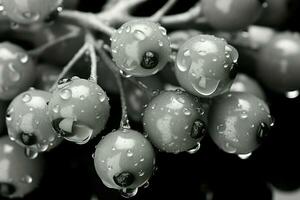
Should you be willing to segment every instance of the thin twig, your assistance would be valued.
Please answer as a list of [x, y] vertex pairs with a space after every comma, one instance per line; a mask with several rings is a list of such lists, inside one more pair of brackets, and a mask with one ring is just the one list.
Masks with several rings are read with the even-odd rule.
[[89, 79], [90, 80], [96, 83], [97, 83], [97, 58], [95, 50], [95, 46], [94, 45], [96, 41], [95, 40], [93, 36], [90, 32], [87, 32], [86, 37], [87, 48], [88, 50], [91, 61], [91, 71]]
[[69, 10], [64, 10], [60, 15], [60, 17], [65, 18], [76, 21], [78, 23], [84, 27], [98, 31], [110, 36], [114, 33], [115, 29], [104, 23], [100, 19], [96, 14], [84, 12]]
[[176, 4], [178, 0], [168, 0], [166, 4], [165, 2], [165, 5], [162, 7], [155, 13], [150, 17], [150, 20], [154, 21], [157, 22], [155, 21], [160, 21], [161, 18]]
[[78, 29], [70, 31], [69, 33], [62, 36], [54, 40], [52, 40], [49, 42], [32, 50], [28, 51], [28, 54], [32, 56], [33, 57], [37, 57], [47, 50], [48, 49], [56, 45], [69, 39], [77, 37], [80, 31], [79, 27]]

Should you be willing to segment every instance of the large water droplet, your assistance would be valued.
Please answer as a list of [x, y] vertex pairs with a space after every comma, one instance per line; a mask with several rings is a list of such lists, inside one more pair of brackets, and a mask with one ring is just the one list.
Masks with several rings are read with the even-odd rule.
[[180, 54], [178, 54], [177, 62], [176, 63], [179, 70], [183, 72], [187, 71], [190, 67], [192, 63], [191, 55], [190, 54], [190, 50], [188, 49], [184, 51], [182, 55]]
[[196, 146], [186, 152], [190, 153], [188, 154], [193, 154], [199, 151], [201, 146], [200, 142], [197, 142]]
[[135, 30], [134, 32], [134, 36], [139, 40], [145, 40], [146, 38], [146, 36], [144, 32], [139, 30]]
[[40, 17], [40, 14], [36, 12], [24, 12], [23, 15], [23, 17], [29, 20], [34, 21], [38, 21]]
[[56, 113], [58, 113], [60, 109], [60, 106], [59, 105], [55, 105], [53, 108], [53, 112]]
[[286, 97], [290, 99], [293, 99], [298, 97], [299, 95], [299, 91], [297, 90], [293, 91], [290, 91], [286, 93]]
[[71, 98], [72, 97], [72, 93], [70, 89], [62, 89], [64, 90], [60, 91], [60, 95], [59, 93], [60, 97], [64, 100], [67, 100]]
[[19, 54], [20, 62], [24, 64], [28, 62], [29, 58], [30, 57], [26, 54], [21, 53]]
[[126, 198], [130, 198], [136, 196], [137, 192], [138, 192], [138, 188], [133, 189], [125, 188], [121, 190], [120, 189], [120, 193], [122, 197]]
[[30, 159], [34, 159], [38, 157], [38, 151], [34, 148], [26, 147], [25, 150], [25, 156], [29, 158]]
[[132, 157], [133, 156], [133, 152], [130, 150], [127, 151], [127, 156], [130, 157]]
[[16, 82], [20, 80], [21, 76], [19, 72], [18, 71], [17, 72], [13, 63], [9, 63], [8, 67], [10, 71], [9, 73], [10, 79], [14, 82]]
[[22, 178], [22, 182], [29, 184], [32, 183], [33, 179], [30, 175], [27, 175]]
[[32, 98], [30, 94], [26, 93], [22, 96], [22, 100], [25, 104], [26, 103], [30, 102]]
[[250, 153], [246, 154], [238, 154], [238, 156], [239, 158], [244, 160], [249, 158], [252, 154], [253, 153]]

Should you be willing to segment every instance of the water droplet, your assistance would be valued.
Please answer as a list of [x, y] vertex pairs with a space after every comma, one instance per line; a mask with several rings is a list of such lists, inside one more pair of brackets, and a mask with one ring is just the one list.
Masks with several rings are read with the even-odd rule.
[[15, 22], [11, 22], [10, 24], [10, 28], [13, 30], [15, 30], [19, 28], [21, 26], [19, 24]]
[[24, 12], [23, 15], [23, 17], [29, 20], [34, 21], [38, 21], [40, 17], [40, 14], [35, 12]]
[[125, 188], [121, 190], [120, 189], [120, 193], [122, 197], [126, 198], [130, 198], [136, 196], [137, 192], [138, 192], [138, 188], [133, 189]]
[[33, 179], [30, 175], [27, 175], [22, 178], [22, 182], [29, 184], [32, 183]]
[[134, 32], [134, 36], [139, 40], [145, 40], [146, 38], [146, 36], [144, 32], [139, 30], [135, 30]]
[[13, 63], [9, 63], [8, 67], [10, 71], [9, 75], [11, 80], [14, 82], [15, 82], [19, 81], [21, 76], [19, 72], [17, 71], [16, 70]]
[[60, 109], [60, 106], [59, 105], [55, 105], [53, 108], [53, 112], [56, 113], [58, 113]]
[[192, 114], [190, 110], [186, 108], [184, 108], [183, 111], [184, 115], [188, 116]]
[[192, 60], [190, 54], [190, 50], [188, 49], [183, 52], [183, 55], [179, 54], [178, 55], [177, 61], [176, 63], [179, 70], [183, 72], [187, 71], [190, 67], [192, 63]]
[[140, 162], [144, 162], [144, 160], [146, 159], [142, 158], [141, 157]]
[[235, 153], [237, 150], [235, 147], [231, 146], [231, 144], [227, 142], [225, 145], [225, 151], [229, 153]]
[[132, 157], [133, 156], [133, 152], [130, 150], [127, 151], [127, 156], [130, 157]]
[[48, 144], [38, 144], [38, 147], [41, 152], [44, 152], [48, 150], [49, 146]]
[[59, 96], [60, 94], [60, 96], [63, 100], [67, 100], [71, 98], [72, 94], [72, 93], [70, 89], [64, 89], [60, 92]]
[[25, 54], [21, 53], [23, 54], [19, 54], [20, 60], [20, 62], [24, 64], [28, 62], [29, 60], [29, 56], [26, 54]]
[[83, 96], [82, 94], [80, 97], [80, 100], [84, 100], [85, 98], [84, 94]]
[[219, 86], [220, 82], [220, 80], [215, 79], [211, 77], [199, 76], [193, 76], [193, 73], [189, 73], [189, 78], [192, 82], [192, 85], [195, 90], [200, 94], [204, 96], [209, 96], [215, 93]]
[[286, 97], [290, 99], [293, 99], [298, 97], [299, 95], [299, 91], [297, 90], [293, 91], [290, 91], [286, 93]]
[[140, 170], [138, 174], [139, 174], [140, 177], [144, 176], [144, 174], [145, 174], [143, 170]]
[[25, 150], [25, 156], [29, 158], [30, 159], [34, 159], [38, 157], [38, 151], [36, 149], [28, 147], [26, 147]]
[[160, 26], [159, 29], [161, 31], [162, 35], [167, 35], [167, 31], [164, 27]]
[[130, 26], [126, 26], [125, 30], [127, 33], [131, 32], [131, 27]]
[[99, 100], [102, 104], [106, 99], [106, 95], [103, 94], [99, 96]]
[[250, 153], [246, 154], [238, 154], [238, 156], [239, 158], [244, 160], [249, 158], [252, 154], [253, 153]]
[[190, 153], [188, 154], [194, 154], [199, 151], [201, 146], [200, 142], [197, 142], [196, 146], [186, 152]]
[[244, 111], [243, 111], [240, 116], [242, 120], [243, 119], [247, 119], [248, 118], [248, 114]]
[[146, 181], [143, 185], [142, 187], [144, 188], [148, 188], [150, 184], [149, 181]]
[[158, 40], [158, 45], [161, 47], [163, 47], [163, 42], [160, 40]]
[[22, 100], [25, 104], [26, 103], [30, 102], [32, 98], [30, 94], [26, 93], [22, 96]]

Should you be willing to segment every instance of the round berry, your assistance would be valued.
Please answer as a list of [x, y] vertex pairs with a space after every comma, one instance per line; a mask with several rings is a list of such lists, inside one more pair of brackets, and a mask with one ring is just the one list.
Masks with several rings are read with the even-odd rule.
[[200, 101], [195, 97], [181, 90], [175, 91], [163, 91], [158, 96], [154, 97], [145, 110], [144, 113], [143, 123], [145, 131], [153, 145], [160, 150], [171, 153], [178, 153], [188, 151], [192, 153], [199, 149], [201, 140], [206, 133], [207, 129], [207, 114], [202, 106]]
[[206, 19], [210, 25], [214, 28], [218, 30], [224, 30], [231, 31], [243, 29], [252, 24], [257, 20], [266, 4], [265, 1], [253, 0], [203, 0], [201, 2], [203, 9], [203, 13]]
[[275, 35], [268, 43], [261, 48], [258, 56], [257, 69], [257, 75], [261, 82], [270, 89], [276, 92], [280, 92], [282, 93], [295, 90], [299, 90], [300, 86], [300, 78], [299, 80], [300, 72], [300, 66], [299, 68], [300, 60], [300, 37], [298, 33], [293, 33], [287, 32]]
[[198, 35], [185, 42], [180, 48], [177, 55], [175, 71], [178, 80], [180, 84], [184, 89], [193, 94], [200, 97], [213, 97], [225, 92], [229, 89], [237, 73], [237, 67], [238, 53], [236, 49], [228, 44], [225, 40], [209, 35]]
[[264, 91], [257, 81], [256, 81], [250, 77], [245, 74], [241, 74], [241, 73], [237, 75], [230, 89], [230, 92], [243, 92], [248, 93], [254, 95], [259, 98], [263, 100], [267, 99], [266, 98]]
[[30, 24], [43, 21], [47, 19], [48, 17], [54, 13], [57, 13], [61, 8], [62, 0], [2, 0], [2, 4], [4, 8], [4, 10], [8, 17], [13, 21], [17, 23], [24, 24]]
[[1, 68], [0, 75], [0, 100], [8, 100], [12, 99], [20, 93], [26, 90], [33, 85], [35, 78], [34, 64], [32, 60], [24, 50], [18, 46], [15, 45], [8, 42], [0, 43], [0, 70]]
[[94, 163], [96, 171], [105, 186], [115, 189], [122, 190], [130, 189], [133, 190], [145, 184], [152, 175], [155, 167], [155, 154], [153, 148], [148, 140], [139, 132], [129, 129], [122, 129], [110, 133], [103, 138], [96, 147], [94, 158]]
[[51, 93], [44, 91], [31, 89], [17, 96], [10, 104], [7, 110], [6, 119], [7, 128], [10, 139], [16, 142], [23, 147], [27, 148], [34, 152], [43, 152], [55, 147], [61, 142], [61, 139], [57, 138], [57, 134], [52, 127], [47, 111], [47, 104], [50, 100], [51, 96]]
[[142, 20], [133, 20], [135, 21], [130, 21], [122, 25], [113, 35], [111, 39], [112, 40], [111, 45], [113, 59], [121, 71], [126, 74], [134, 76], [141, 77], [149, 76], [155, 74], [160, 70], [166, 65], [170, 58], [171, 50], [170, 46], [170, 42], [166, 33], [166, 29], [162, 27], [158, 24], [150, 21]]
[[58, 87], [54, 92], [48, 106], [49, 114], [53, 127], [59, 135], [72, 142], [79, 144], [85, 144], [92, 138], [98, 134], [104, 129], [109, 116], [110, 108], [108, 97], [99, 85], [89, 80], [74, 77], [71, 79], [63, 79], [59, 82]]
[[34, 160], [28, 159], [24, 154], [24, 150], [20, 146], [13, 142], [6, 136], [0, 138], [0, 197], [15, 198], [21, 198], [25, 196], [36, 189], [39, 185], [41, 179], [44, 172], [44, 158], [40, 157]]
[[249, 154], [259, 147], [259, 146], [268, 134], [270, 128], [273, 124], [273, 120], [270, 114], [270, 111], [266, 103], [262, 100], [248, 93], [233, 92], [224, 94], [215, 98], [210, 108], [208, 116], [209, 116], [209, 121], [208, 128], [210, 136], [220, 149], [228, 153], [240, 154]]

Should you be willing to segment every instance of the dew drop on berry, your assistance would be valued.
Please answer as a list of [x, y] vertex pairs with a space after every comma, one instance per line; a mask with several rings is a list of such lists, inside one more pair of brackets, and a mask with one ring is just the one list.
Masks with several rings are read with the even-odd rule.
[[130, 26], [126, 26], [125, 30], [127, 33], [131, 32], [131, 27]]
[[43, 152], [47, 151], [49, 148], [49, 144], [39, 144], [37, 145], [40, 151]]
[[13, 64], [11, 63], [9, 63], [8, 67], [10, 71], [9, 73], [10, 79], [14, 82], [16, 82], [20, 80], [21, 76], [19, 72], [17, 72]]
[[19, 24], [15, 22], [11, 22], [10, 24], [10, 28], [13, 30], [15, 30], [19, 28], [21, 26]]
[[26, 54], [21, 53], [19, 54], [20, 62], [24, 64], [28, 62], [29, 60], [29, 56]]
[[30, 159], [34, 159], [38, 157], [38, 151], [36, 149], [28, 147], [26, 147], [25, 150], [25, 156], [29, 158]]
[[164, 27], [160, 26], [159, 25], [159, 30], [161, 31], [162, 35], [165, 35], [163, 36], [167, 35], [167, 31]]
[[231, 145], [229, 145], [231, 144], [227, 142], [224, 147], [225, 151], [229, 153], [234, 153], [238, 150], [236, 148]]
[[59, 96], [60, 94], [60, 96], [63, 100], [67, 100], [71, 98], [72, 97], [72, 93], [70, 89], [64, 89], [60, 92]]
[[30, 94], [26, 93], [22, 96], [22, 100], [25, 104], [26, 103], [30, 102], [32, 98]]
[[201, 146], [200, 142], [197, 142], [196, 146], [186, 152], [190, 153], [188, 154], [194, 154], [199, 151]]
[[146, 39], [146, 36], [144, 32], [139, 30], [135, 30], [134, 33], [134, 37], [135, 35], [136, 39], [141, 40], [141, 41]]
[[192, 63], [192, 61], [190, 51], [189, 49], [186, 50], [182, 53], [184, 54], [178, 54], [177, 62], [177, 66], [179, 70], [183, 72], [187, 71], [190, 67]]
[[1, 3], [0, 1], [0, 12], [1, 14], [4, 10], [4, 7]]
[[197, 74], [189, 73], [189, 79], [191, 80], [193, 88], [200, 94], [204, 96], [209, 96], [216, 92], [220, 83], [220, 80], [215, 79], [211, 77], [207, 77], [203, 76]]
[[55, 105], [53, 108], [53, 112], [56, 113], [58, 113], [60, 108], [60, 106], [59, 105]]
[[158, 45], [161, 47], [163, 47], [163, 42], [160, 40], [158, 40]]
[[246, 154], [238, 154], [238, 156], [239, 158], [244, 160], [249, 158], [252, 154], [253, 153], [250, 153]]
[[26, 175], [20, 180], [23, 182], [28, 184], [32, 183], [33, 179], [30, 175]]
[[192, 114], [191, 110], [190, 110], [186, 108], [184, 108], [183, 111], [184, 115], [189, 116]]
[[144, 176], [144, 174], [145, 174], [143, 170], [140, 170], [138, 174], [139, 174], [140, 177]]
[[127, 156], [130, 157], [132, 157], [133, 156], [133, 152], [130, 150], [127, 151]]
[[40, 14], [35, 12], [24, 12], [23, 15], [23, 17], [34, 22], [39, 20], [40, 16]]
[[131, 198], [135, 196], [136, 196], [136, 195], [138, 192], [138, 188], [133, 189], [125, 188], [121, 190], [120, 189], [120, 193], [122, 197], [127, 198]]

